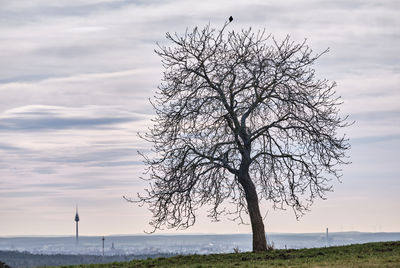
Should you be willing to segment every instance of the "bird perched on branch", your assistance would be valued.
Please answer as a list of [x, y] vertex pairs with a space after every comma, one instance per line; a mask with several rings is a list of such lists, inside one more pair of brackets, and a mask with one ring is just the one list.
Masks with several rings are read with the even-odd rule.
[[233, 17], [231, 16], [228, 18], [229, 22], [232, 22], [233, 21]]

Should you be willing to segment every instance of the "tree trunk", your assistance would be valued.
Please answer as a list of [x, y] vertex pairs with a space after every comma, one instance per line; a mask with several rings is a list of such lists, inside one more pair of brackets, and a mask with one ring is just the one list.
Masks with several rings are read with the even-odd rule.
[[240, 172], [239, 179], [240, 184], [242, 185], [244, 190], [246, 199], [252, 228], [253, 238], [253, 252], [265, 251], [267, 250], [266, 243], [266, 239], [264, 226], [259, 207], [259, 204], [256, 189], [247, 171], [245, 172]]

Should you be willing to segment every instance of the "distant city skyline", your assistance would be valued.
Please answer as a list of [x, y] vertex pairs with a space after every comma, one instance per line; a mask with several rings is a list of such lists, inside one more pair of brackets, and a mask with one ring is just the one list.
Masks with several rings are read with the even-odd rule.
[[[146, 170], [137, 151], [150, 152], [150, 146], [135, 134], [146, 131], [154, 112], [148, 101], [160, 82], [163, 71], [160, 60], [154, 52], [156, 42], [165, 43], [165, 32], [183, 34], [186, 29], [209, 24], [214, 28], [220, 28], [231, 15], [234, 19], [226, 29], [237, 31], [251, 27], [255, 30], [265, 29], [280, 40], [289, 33], [294, 41], [301, 42], [305, 38], [314, 52], [321, 52], [329, 47], [330, 52], [319, 59], [315, 67], [318, 76], [337, 82], [337, 94], [344, 98], [341, 113], [356, 123], [344, 130], [350, 139], [350, 165], [343, 167], [342, 182], [332, 181], [334, 192], [328, 193], [327, 200], [316, 200], [310, 211], [298, 221], [290, 209], [286, 211], [273, 210], [268, 202], [261, 205], [267, 234], [271, 232], [301, 233], [312, 232], [365, 231], [400, 232], [400, 167], [398, 157], [400, 143], [400, 2], [395, 0], [371, 1], [312, 1], [300, 0], [283, 2], [254, 0], [245, 1], [121, 0], [34, 0], [28, 1], [1, 1], [0, 6], [0, 162], [0, 236], [33, 235], [75, 235], [76, 222], [72, 220], [76, 204], [79, 204], [79, 235], [141, 234], [152, 229], [148, 225], [151, 216], [147, 209], [125, 201], [122, 196], [134, 196], [148, 185], [138, 177]], [[188, 230], [165, 230], [157, 232], [182, 234], [193, 233], [250, 233], [252, 228], [224, 219], [218, 223], [213, 223], [202, 209], [197, 218], [197, 223]]]

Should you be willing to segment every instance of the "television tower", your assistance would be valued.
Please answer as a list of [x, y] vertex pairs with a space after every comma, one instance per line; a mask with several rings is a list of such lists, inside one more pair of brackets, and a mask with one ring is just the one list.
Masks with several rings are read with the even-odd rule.
[[78, 211], [78, 205], [76, 205], [76, 213], [75, 217], [76, 227], [76, 244], [80, 243], [79, 242], [78, 229], [79, 216]]
[[329, 237], [328, 228], [326, 228], [326, 241], [328, 248], [329, 246]]

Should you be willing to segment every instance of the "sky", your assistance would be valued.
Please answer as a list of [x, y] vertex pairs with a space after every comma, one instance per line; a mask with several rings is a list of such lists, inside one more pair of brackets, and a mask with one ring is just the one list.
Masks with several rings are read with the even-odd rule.
[[[296, 233], [334, 231], [400, 232], [400, 164], [398, 154], [400, 148], [400, 2], [396, 0], [347, 0], [329, 1], [321, 0], [265, 1], [205, 0], [200, 1], [176, 0], [38, 0], [22, 1], [0, 0], [0, 236], [33, 235], [75, 235], [75, 205], [79, 206], [81, 235], [141, 234], [152, 229], [148, 225], [151, 215], [147, 209], [124, 201], [123, 196], [134, 196], [146, 187], [147, 183], [139, 178], [145, 170], [137, 150], [146, 152], [152, 147], [136, 135], [149, 127], [154, 113], [149, 101], [161, 80], [163, 70], [159, 58], [154, 52], [156, 42], [165, 43], [165, 32], [183, 34], [186, 29], [209, 24], [214, 28], [220, 28], [231, 14], [234, 19], [227, 30], [265, 29], [279, 40], [289, 34], [296, 43], [307, 39], [308, 45], [317, 53], [329, 47], [330, 52], [319, 59], [315, 66], [318, 76], [337, 82], [337, 95], [342, 97], [341, 113], [356, 122], [344, 131], [350, 139], [351, 149], [349, 154], [352, 164], [344, 166], [341, 181], [333, 181], [334, 192], [327, 193], [327, 200], [315, 200], [310, 212], [297, 221], [292, 210], [273, 210], [270, 203], [262, 203], [266, 232], [287, 232]], [[207, 218], [204, 211], [199, 211], [196, 225], [187, 230], [162, 230], [157, 233], [251, 233], [251, 227], [227, 220], [216, 223]]]

